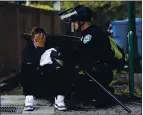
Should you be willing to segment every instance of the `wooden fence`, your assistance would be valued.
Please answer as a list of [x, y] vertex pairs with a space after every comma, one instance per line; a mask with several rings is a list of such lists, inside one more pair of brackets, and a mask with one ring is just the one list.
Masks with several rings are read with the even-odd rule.
[[19, 36], [25, 32], [30, 32], [33, 27], [36, 26], [40, 26], [44, 28], [50, 33], [61, 34], [65, 34], [66, 32], [65, 26], [63, 23], [56, 14], [58, 12], [53, 11], [49, 11], [41, 10], [36, 8], [32, 8], [15, 4], [13, 4], [5, 2], [0, 2], [0, 76], [7, 74], [14, 73], [20, 71], [21, 62], [22, 58], [22, 53], [25, 43], [25, 41]]

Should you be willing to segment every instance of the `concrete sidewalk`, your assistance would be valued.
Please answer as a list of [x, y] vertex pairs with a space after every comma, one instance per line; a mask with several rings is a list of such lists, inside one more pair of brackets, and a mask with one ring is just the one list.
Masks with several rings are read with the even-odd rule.
[[[32, 111], [28, 112], [23, 110], [24, 104], [25, 96], [21, 95], [3, 95], [5, 96], [1, 96], [1, 108], [3, 107], [4, 108], [8, 109], [14, 107], [18, 107], [22, 108], [22, 113], [14, 113], [6, 112], [2, 112], [2, 110], [1, 110], [1, 114], [4, 115], [4, 114], [9, 115], [7, 114], [12, 115], [16, 115], [20, 114], [25, 115], [31, 114], [36, 115], [42, 115], [46, 114], [47, 115], [53, 115], [54, 113], [54, 108], [47, 100], [39, 99], [35, 99], [34, 102], [34, 111]], [[8, 111], [10, 111], [9, 109]]]
[[[141, 115], [142, 111], [142, 107], [141, 103], [134, 102], [130, 102], [126, 103], [126, 105], [130, 110], [131, 108], [132, 113], [127, 113], [120, 105], [116, 105], [116, 106], [104, 109], [98, 109], [94, 107], [84, 107], [84, 109], [75, 110], [71, 110], [63, 112], [64, 111], [58, 111], [54, 109], [53, 105], [52, 105], [46, 100], [39, 99], [35, 99], [34, 106], [34, 111], [27, 112], [22, 109], [21, 108], [21, 113], [11, 113], [5, 112], [4, 114], [1, 110], [1, 114], [4, 115], [26, 115], [30, 114], [35, 115]], [[6, 107], [8, 110], [8, 107], [17, 106], [23, 108], [24, 106], [24, 104], [25, 96], [21, 95], [4, 95], [2, 96], [1, 97], [1, 108], [4, 107]]]

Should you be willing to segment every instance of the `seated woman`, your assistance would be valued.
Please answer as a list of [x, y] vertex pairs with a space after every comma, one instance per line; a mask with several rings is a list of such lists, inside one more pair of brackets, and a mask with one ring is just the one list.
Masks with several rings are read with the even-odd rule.
[[[62, 72], [56, 70], [56, 66], [55, 63], [49, 64], [42, 66], [40, 66], [40, 59], [44, 52], [50, 48], [46, 43], [46, 33], [44, 29], [40, 27], [34, 27], [31, 32], [31, 42], [27, 45], [26, 46], [23, 53], [23, 61], [21, 71], [21, 84], [23, 87], [23, 93], [26, 97], [25, 102], [25, 106], [24, 110], [33, 110], [33, 104], [34, 100], [33, 96], [39, 98], [46, 98], [51, 95], [53, 96], [58, 95], [55, 99], [55, 104], [57, 105], [56, 107], [60, 110], [66, 110], [66, 107], [64, 101], [64, 97], [63, 95], [66, 91], [65, 85], [64, 80], [61, 79], [64, 77], [60, 78], [59, 76]], [[59, 81], [60, 79], [60, 83]]]

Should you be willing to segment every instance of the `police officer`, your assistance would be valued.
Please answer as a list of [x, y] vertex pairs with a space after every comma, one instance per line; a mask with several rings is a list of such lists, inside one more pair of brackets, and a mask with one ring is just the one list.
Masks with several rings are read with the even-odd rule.
[[[91, 26], [92, 16], [92, 10], [87, 6], [83, 5], [79, 5], [74, 8], [67, 10], [69, 13], [66, 12], [59, 14], [62, 20], [67, 23], [72, 23], [75, 29], [81, 33], [81, 42], [75, 53], [72, 58], [73, 58], [74, 62], [75, 60], [78, 66], [79, 64], [80, 69], [83, 69], [90, 73], [93, 77], [105, 87], [108, 89], [113, 89], [109, 87], [109, 85], [113, 79], [112, 68], [112, 53], [110, 43], [108, 38], [107, 40], [107, 34], [101, 30], [102, 29], [96, 26], [92, 25]], [[86, 82], [88, 81], [85, 77], [83, 80], [83, 78], [79, 80], [78, 81], [78, 89], [80, 86], [80, 89], [87, 89], [86, 91], [84, 90], [84, 92], [91, 90], [92, 94], [90, 94], [91, 96], [94, 92], [96, 99], [96, 106], [100, 107], [104, 107], [109, 101], [105, 96], [106, 95], [99, 86], [92, 82], [92, 83]]]

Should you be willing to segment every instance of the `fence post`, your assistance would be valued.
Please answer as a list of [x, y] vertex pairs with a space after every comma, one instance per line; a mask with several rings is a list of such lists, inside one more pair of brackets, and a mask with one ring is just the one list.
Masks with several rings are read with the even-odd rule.
[[133, 57], [133, 32], [131, 31], [127, 33], [129, 34], [127, 35], [128, 39], [128, 48], [129, 62], [129, 93], [132, 99], [134, 91], [134, 70]]
[[128, 4], [128, 20], [129, 18], [128, 27], [128, 32], [132, 31], [133, 33], [132, 37], [133, 36], [132, 43], [133, 47], [132, 45], [133, 49], [133, 57], [134, 69], [133, 67], [135, 73], [136, 72], [140, 72], [141, 70], [139, 56], [137, 44], [136, 30], [135, 15], [135, 1], [129, 1]]

